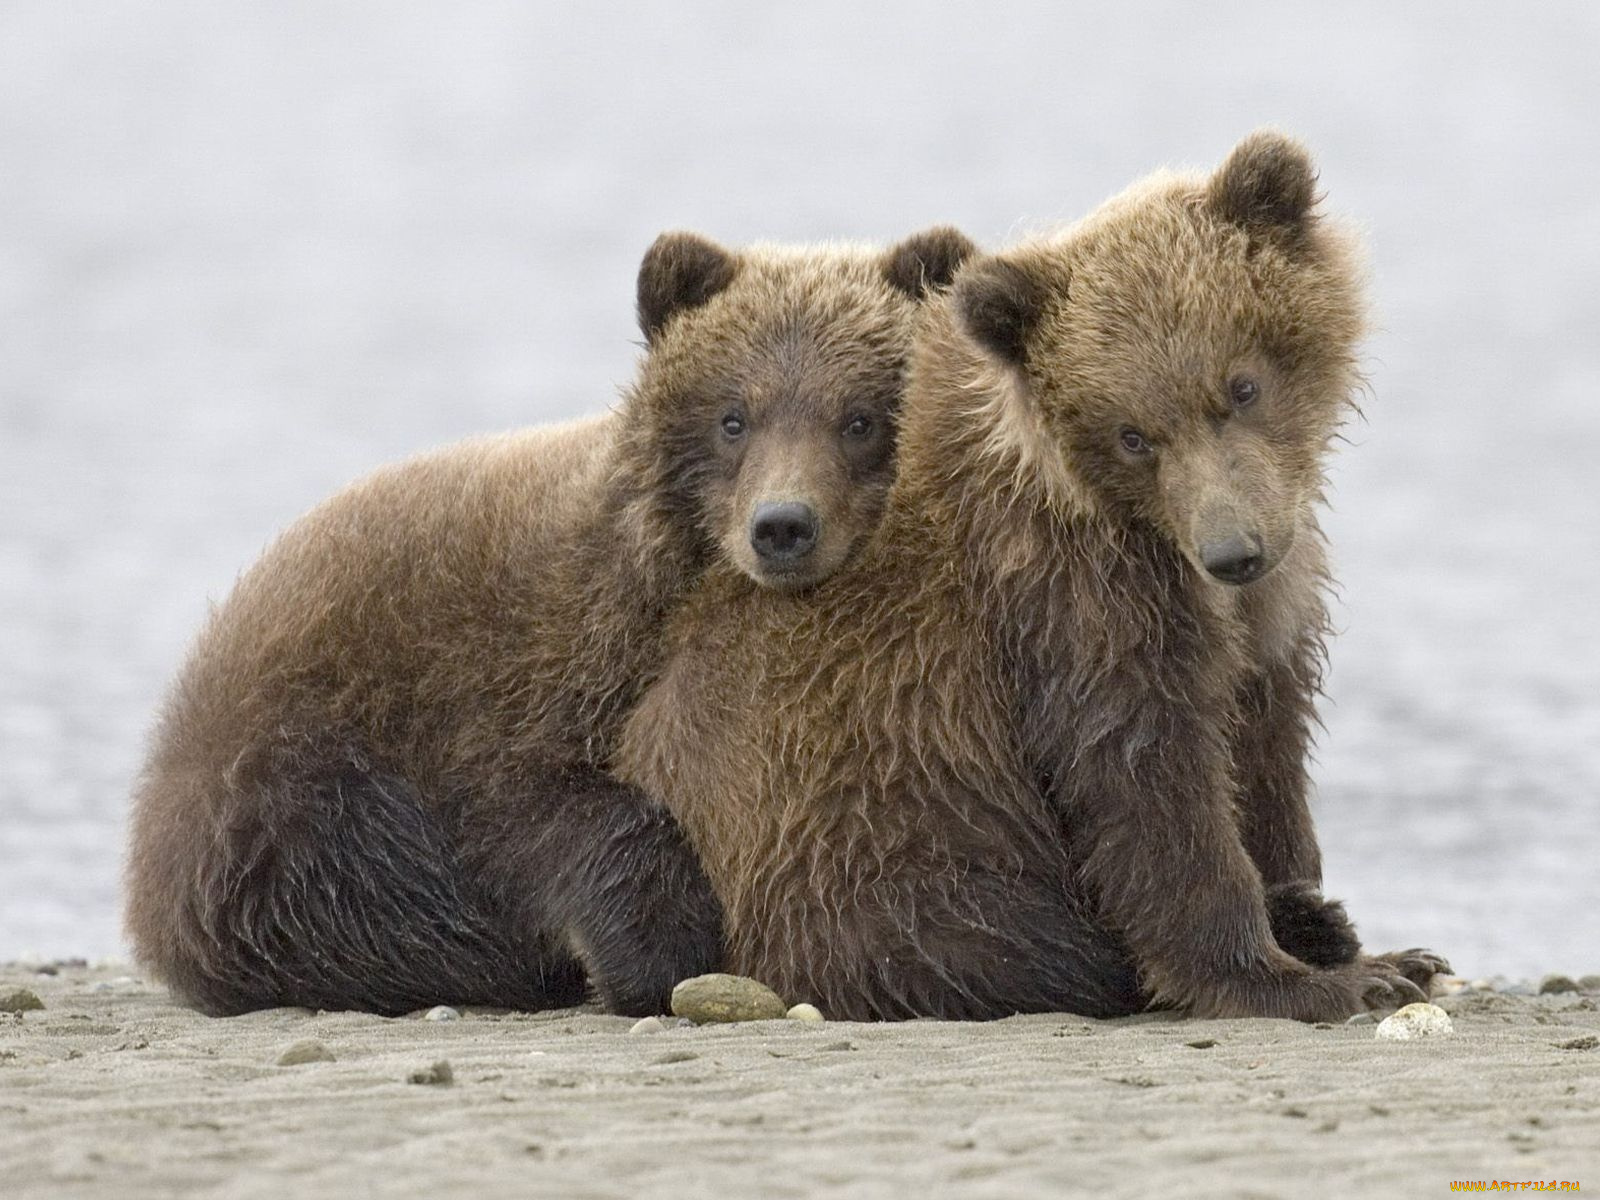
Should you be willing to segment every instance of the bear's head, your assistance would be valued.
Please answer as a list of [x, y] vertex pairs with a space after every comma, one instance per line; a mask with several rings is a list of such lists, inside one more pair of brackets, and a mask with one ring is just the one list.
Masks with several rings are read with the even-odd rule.
[[703, 550], [719, 554], [759, 584], [792, 590], [818, 583], [837, 569], [878, 522], [893, 474], [902, 376], [919, 304], [950, 281], [975, 246], [953, 228], [934, 228], [883, 251], [840, 247], [726, 249], [693, 233], [664, 233], [646, 253], [638, 278], [638, 316], [649, 350], [628, 403], [639, 424], [635, 445], [650, 460], [649, 481], [659, 525], [694, 532]]
[[1358, 383], [1354, 356], [1365, 324], [1360, 275], [1351, 239], [1315, 215], [1314, 168], [1302, 146], [1277, 133], [1259, 132], [1242, 141], [1210, 177], [1159, 174], [1115, 198], [1068, 233], [968, 265], [952, 295], [957, 319], [1000, 375], [1005, 410], [997, 419], [1009, 444], [1023, 448], [1059, 502], [1158, 528], [1207, 578], [1244, 585], [1268, 573], [1288, 552], [1322, 489], [1322, 458]]

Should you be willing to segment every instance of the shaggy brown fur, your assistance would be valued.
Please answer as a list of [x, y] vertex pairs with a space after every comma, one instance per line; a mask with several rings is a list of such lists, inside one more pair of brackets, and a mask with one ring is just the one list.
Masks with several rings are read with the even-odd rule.
[[[133, 805], [127, 923], [138, 956], [185, 1000], [218, 1014], [277, 1004], [397, 1012], [446, 1001], [537, 1008], [581, 999], [587, 974], [614, 1010], [659, 1012], [674, 981], [714, 966], [720, 955], [720, 914], [694, 858], [666, 812], [602, 772], [622, 718], [654, 671], [663, 617], [712, 559], [732, 558], [760, 583], [812, 582], [838, 567], [877, 520], [892, 473], [896, 412], [914, 310], [927, 289], [947, 282], [972, 244], [952, 230], [933, 230], [883, 253], [843, 249], [726, 251], [693, 235], [664, 235], [639, 272], [639, 318], [649, 342], [638, 380], [617, 410], [599, 419], [463, 444], [375, 474], [302, 518], [246, 576], [203, 633], [167, 706]], [[785, 542], [774, 557], [748, 551], [765, 505], [814, 506], [810, 543]]]
[[[1158, 175], [1063, 235], [966, 266], [950, 299], [924, 314], [903, 409], [899, 476], [877, 533], [854, 561], [801, 602], [754, 591], [726, 570], [711, 575], [675, 624], [676, 652], [627, 725], [617, 772], [668, 803], [699, 851], [726, 912], [732, 966], [842, 1018], [989, 1017], [1044, 1008], [1113, 1015], [1154, 1002], [1201, 1014], [1337, 1019], [1363, 1008], [1421, 997], [1415, 984], [1443, 964], [1423, 951], [1390, 962], [1356, 955], [1341, 911], [1316, 897], [1321, 866], [1306, 804], [1304, 754], [1324, 631], [1322, 542], [1315, 519], [1324, 453], [1356, 382], [1353, 361], [1364, 318], [1351, 242], [1311, 212], [1312, 166], [1297, 144], [1264, 133], [1246, 140], [1213, 177]], [[1284, 923], [1326, 968], [1299, 961], [1274, 942], [1266, 891], [1272, 888]]]

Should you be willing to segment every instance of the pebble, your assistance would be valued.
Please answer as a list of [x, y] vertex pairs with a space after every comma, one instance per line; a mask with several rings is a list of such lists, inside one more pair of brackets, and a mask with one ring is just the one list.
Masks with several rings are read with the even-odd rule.
[[771, 989], [753, 979], [725, 974], [708, 974], [681, 981], [673, 990], [671, 997], [672, 1014], [692, 1020], [699, 1024], [781, 1019], [786, 1015], [787, 1007]]
[[658, 1016], [647, 1016], [634, 1023], [628, 1031], [630, 1035], [641, 1035], [662, 1032], [668, 1027]]
[[1365, 1025], [1375, 1023], [1377, 1019], [1373, 1013], [1364, 1011], [1355, 1014], [1346, 1020], [1345, 1025]]
[[1538, 988], [1539, 994], [1574, 993], [1580, 991], [1580, 986], [1577, 981], [1568, 976], [1561, 974], [1550, 974], [1543, 977]]
[[318, 1062], [331, 1062], [336, 1060], [334, 1055], [325, 1044], [314, 1039], [305, 1039], [292, 1044], [283, 1051], [277, 1060], [279, 1066], [292, 1066]]
[[13, 987], [0, 990], [0, 1012], [19, 1013], [44, 1009], [44, 1004], [35, 992], [27, 988]]
[[824, 1022], [826, 1019], [818, 1008], [808, 1003], [800, 1003], [790, 1007], [785, 1015], [788, 1020], [806, 1022]]
[[460, 1019], [461, 1014], [455, 1008], [444, 1005], [438, 1005], [426, 1011], [423, 1015], [423, 1020], [434, 1021], [452, 1021]]
[[1378, 1039], [1391, 1040], [1409, 1040], [1453, 1033], [1453, 1026], [1449, 1015], [1437, 1006], [1425, 1003], [1412, 1003], [1403, 1007], [1391, 1016], [1379, 1023], [1375, 1035]]
[[451, 1084], [453, 1080], [453, 1073], [450, 1063], [446, 1060], [439, 1060], [426, 1067], [411, 1071], [407, 1077], [407, 1082], [413, 1084], [438, 1086]]

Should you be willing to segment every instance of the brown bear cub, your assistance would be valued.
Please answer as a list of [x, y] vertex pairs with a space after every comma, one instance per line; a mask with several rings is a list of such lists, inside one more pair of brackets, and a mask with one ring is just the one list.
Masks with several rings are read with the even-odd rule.
[[[1442, 961], [1420, 950], [1386, 960], [1360, 955], [1340, 909], [1319, 902], [1320, 860], [1306, 801], [1305, 751], [1326, 623], [1320, 591], [1327, 578], [1316, 516], [1325, 453], [1354, 387], [1364, 305], [1351, 241], [1313, 212], [1313, 165], [1295, 142], [1258, 133], [1210, 177], [1161, 175], [1137, 186], [1064, 235], [970, 262], [919, 326], [901, 417], [899, 473], [878, 529], [859, 555], [803, 600], [762, 594], [729, 571], [711, 572], [674, 624], [675, 651], [625, 729], [617, 773], [667, 802], [698, 851], [725, 910], [732, 968], [840, 1018], [991, 1017], [1035, 1009], [1113, 1016], [1155, 1003], [1195, 1014], [1329, 1019], [1410, 999]], [[1302, 962], [1274, 939], [1268, 890], [1308, 955]]]
[[835, 572], [876, 524], [892, 475], [903, 369], [920, 300], [950, 279], [972, 243], [940, 228], [881, 252], [836, 248], [731, 252], [690, 234], [663, 235], [645, 257], [638, 280], [638, 312], [648, 351], [620, 407], [600, 419], [467, 443], [377, 473], [300, 519], [243, 579], [203, 632], [166, 706], [132, 809], [127, 925], [138, 957], [185, 1001], [214, 1014], [285, 1005], [399, 1012], [443, 1001], [537, 1009], [579, 1002], [588, 981], [617, 1012], [661, 1012], [672, 984], [721, 961], [721, 913], [693, 854], [662, 807], [604, 773], [622, 720], [659, 665], [662, 620], [709, 563], [727, 561], [755, 585], [792, 590]]

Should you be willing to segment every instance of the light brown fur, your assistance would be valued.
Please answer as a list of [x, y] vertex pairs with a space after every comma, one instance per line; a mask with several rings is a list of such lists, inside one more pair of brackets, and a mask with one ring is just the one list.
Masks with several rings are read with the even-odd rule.
[[[656, 670], [662, 622], [689, 583], [749, 534], [750, 508], [773, 483], [810, 482], [826, 516], [810, 578], [837, 568], [876, 521], [891, 474], [895, 417], [913, 313], [926, 289], [946, 282], [971, 243], [940, 229], [883, 252], [851, 248], [724, 250], [691, 235], [664, 235], [640, 268], [640, 319], [650, 343], [637, 380], [615, 412], [578, 423], [468, 442], [377, 472], [300, 519], [247, 574], [205, 628], [167, 704], [133, 803], [127, 925], [138, 956], [187, 1000], [215, 1012], [289, 1003], [396, 1011], [446, 1000], [537, 1007], [581, 998], [585, 966], [611, 1006], [655, 1012], [675, 979], [713, 966], [719, 949], [716, 907], [668, 815], [603, 772], [623, 717]], [[718, 423], [733, 402], [774, 429], [745, 440], [762, 451], [750, 464], [728, 448]], [[868, 457], [843, 444], [842, 423], [865, 411], [881, 434]]]
[[[1324, 454], [1353, 388], [1363, 306], [1352, 241], [1311, 212], [1311, 169], [1302, 149], [1274, 135], [1256, 135], [1213, 176], [1159, 175], [1112, 201], [1076, 228], [964, 267], [951, 299], [928, 310], [916, 342], [903, 416], [899, 475], [879, 529], [858, 557], [800, 604], [714, 571], [674, 623], [676, 651], [624, 730], [617, 773], [667, 802], [696, 845], [727, 915], [731, 966], [840, 1017], [989, 1016], [1054, 1007], [1110, 1015], [1155, 1001], [1199, 1014], [1331, 1019], [1408, 996], [1441, 961], [1425, 954], [1309, 965], [1279, 948], [1269, 918], [1269, 889], [1313, 897], [1321, 867], [1305, 801], [1304, 754], [1325, 624], [1319, 590], [1326, 572], [1315, 517]], [[1256, 536], [1270, 574], [1241, 588], [1211, 578], [1217, 541]], [[1260, 394], [1237, 408], [1235, 380], [1249, 376]], [[1126, 431], [1140, 430], [1155, 450], [1129, 454]]]

